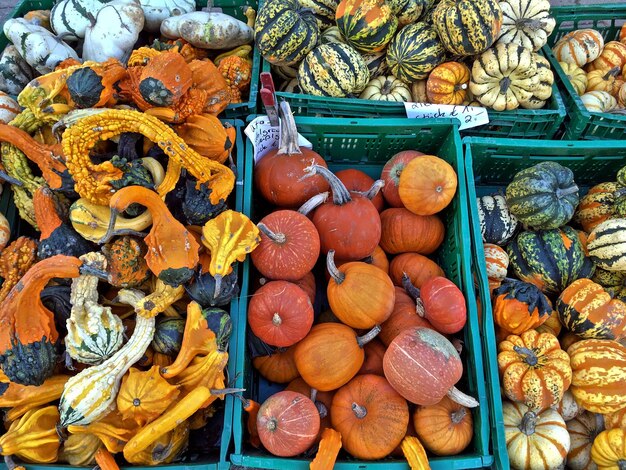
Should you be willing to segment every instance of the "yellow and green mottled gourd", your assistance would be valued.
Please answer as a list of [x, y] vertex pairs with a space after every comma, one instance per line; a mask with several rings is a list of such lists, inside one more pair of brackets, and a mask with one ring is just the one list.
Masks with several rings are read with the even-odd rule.
[[400, 27], [414, 23], [419, 20], [431, 7], [433, 3], [433, 0], [386, 0], [386, 2], [390, 7], [394, 15], [398, 17]]
[[609, 271], [626, 271], [626, 218], [613, 218], [605, 221], [598, 225], [590, 234], [587, 241], [587, 246], [589, 254], [596, 265]]
[[383, 0], [342, 0], [337, 7], [336, 14], [336, 20], [337, 26], [350, 45], [362, 52], [375, 52], [383, 50], [393, 37], [398, 26], [398, 20], [387, 3]]
[[419, 22], [407, 26], [400, 30], [390, 43], [387, 52], [387, 63], [389, 70], [393, 75], [407, 83], [413, 82], [426, 78], [431, 71], [445, 60], [445, 50], [434, 28], [423, 22]]
[[612, 298], [626, 302], [626, 272], [622, 271], [608, 271], [597, 267], [591, 279], [596, 283], [600, 285], [610, 294]]
[[298, 0], [299, 5], [302, 7], [311, 9], [316, 19], [317, 24], [321, 31], [323, 31], [335, 25], [335, 13], [337, 8], [338, 0]]

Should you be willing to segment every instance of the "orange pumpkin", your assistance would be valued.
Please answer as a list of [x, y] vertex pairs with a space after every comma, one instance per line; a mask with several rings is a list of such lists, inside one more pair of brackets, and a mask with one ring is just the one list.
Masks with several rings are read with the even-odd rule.
[[384, 344], [378, 339], [374, 339], [364, 346], [365, 358], [364, 362], [361, 368], [356, 375], [374, 374], [375, 375], [384, 376], [383, 365], [383, 359], [386, 348]]
[[378, 245], [372, 254], [366, 258], [362, 260], [367, 263], [377, 267], [384, 271], [385, 273], [389, 274], [389, 261], [385, 252], [382, 248]]
[[563, 350], [567, 351], [571, 345], [572, 345], [584, 339], [575, 334], [566, 330], [562, 330], [564, 331], [560, 339], [561, 346]]
[[621, 70], [626, 63], [626, 45], [618, 41], [611, 41], [606, 43], [599, 57], [592, 62], [587, 67], [587, 71], [602, 70], [608, 70], [617, 67]]
[[414, 299], [402, 288], [395, 286], [395, 302], [393, 311], [388, 320], [381, 325], [381, 330], [379, 338], [384, 344], [388, 346], [398, 334], [408, 328], [421, 326], [431, 328], [433, 327], [426, 319], [418, 315], [416, 311], [416, 304]]
[[619, 39], [619, 40], [622, 44], [626, 44], [626, 24], [625, 25], [624, 24], [620, 30]]
[[330, 411], [335, 391], [325, 392], [320, 392], [311, 388], [300, 376], [289, 383], [284, 390], [297, 392], [311, 398], [319, 412], [320, 416], [320, 431], [317, 438], [319, 440], [324, 429], [331, 427]]
[[547, 298], [537, 287], [532, 284], [511, 279], [505, 279], [501, 286], [493, 291], [493, 314], [495, 323], [502, 328], [517, 335], [534, 328], [544, 323], [552, 312], [552, 308]]
[[[626, 107], [626, 83], [622, 84], [617, 94], [618, 102], [619, 106], [624, 107]], [[624, 69], [626, 69], [626, 65], [625, 64]]]
[[425, 155], [408, 162], [401, 174], [399, 184], [399, 196], [406, 208], [417, 215], [431, 215], [441, 211], [451, 202], [456, 192], [458, 182], [456, 173], [450, 164], [438, 157], [431, 155]]
[[597, 91], [604, 91], [615, 97], [618, 96], [620, 87], [624, 84], [623, 80], [616, 78], [621, 72], [621, 70], [618, 66], [608, 70], [604, 69], [600, 69], [589, 72], [587, 75], [588, 82], [586, 92]]
[[436, 104], [445, 104], [458, 105], [463, 103], [467, 96], [470, 77], [470, 70], [466, 65], [458, 62], [446, 62], [433, 69], [428, 78], [426, 86], [427, 95], [429, 102]]
[[371, 460], [383, 458], [391, 453], [401, 442], [405, 435], [409, 420], [409, 412], [406, 400], [393, 389], [384, 377], [373, 375], [360, 375], [338, 390], [333, 399], [331, 410], [331, 420], [334, 428], [341, 433], [344, 447], [351, 455], [357, 458]]
[[402, 286], [403, 273], [407, 274], [411, 282], [415, 287], [420, 288], [428, 280], [438, 276], [445, 276], [444, 271], [435, 262], [424, 256], [417, 253], [403, 253], [394, 257], [390, 264], [390, 276], [395, 286]]
[[390, 208], [383, 211], [380, 216], [382, 230], [380, 244], [384, 251], [390, 254], [395, 254], [407, 252], [414, 252], [422, 254], [431, 254], [440, 246], [444, 237], [444, 225], [436, 215], [423, 216], [417, 215], [404, 208]]
[[398, 187], [401, 174], [407, 163], [419, 156], [425, 155], [423, 153], [415, 150], [406, 150], [398, 153], [391, 157], [384, 166], [381, 174], [381, 178], [385, 183], [382, 189], [382, 192], [385, 200], [389, 206], [399, 208], [404, 207], [398, 192]]
[[298, 377], [299, 373], [295, 363], [294, 356], [295, 347], [293, 346], [286, 349], [280, 349], [268, 356], [261, 356], [253, 358], [253, 365], [263, 377], [272, 382], [279, 383], [287, 383]]
[[301, 288], [309, 297], [311, 304], [315, 304], [316, 290], [316, 283], [314, 274], [312, 272], [308, 272], [305, 276], [298, 280], [294, 282], [297, 286]]
[[418, 406], [413, 415], [413, 423], [418, 437], [426, 449], [437, 455], [443, 456], [460, 454], [469, 444], [473, 436], [473, 418], [470, 410], [445, 396], [439, 403], [428, 406]]

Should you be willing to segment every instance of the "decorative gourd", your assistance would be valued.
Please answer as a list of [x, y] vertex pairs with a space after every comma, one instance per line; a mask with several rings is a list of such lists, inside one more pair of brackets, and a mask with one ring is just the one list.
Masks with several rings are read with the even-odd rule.
[[280, 349], [268, 356], [261, 356], [253, 358], [253, 365], [263, 377], [272, 382], [277, 383], [287, 383], [297, 378], [300, 374], [296, 366], [294, 355], [295, 351], [295, 347], [293, 346], [284, 350]]
[[8, 44], [0, 57], [0, 90], [10, 95], [17, 96], [22, 90], [33, 78], [33, 72], [29, 65], [19, 53], [17, 48], [12, 44]]
[[422, 254], [431, 254], [439, 247], [443, 240], [444, 234], [444, 225], [437, 216], [431, 215], [423, 216], [414, 214], [407, 209], [399, 208], [390, 208], [382, 212], [380, 216], [382, 231], [380, 245], [388, 254], [397, 254], [407, 252], [414, 252]]
[[282, 457], [292, 457], [305, 451], [315, 442], [320, 426], [320, 419], [318, 411], [314, 403], [308, 398], [300, 393], [289, 391], [282, 391], [271, 396], [261, 405], [257, 417], [257, 427], [262, 445], [272, 454]]
[[601, 416], [588, 412], [582, 414], [566, 422], [567, 429], [570, 436], [570, 449], [567, 458], [567, 466], [573, 470], [578, 470], [597, 469], [591, 459], [591, 451], [592, 445], [596, 437], [604, 428]]
[[98, 12], [107, 2], [104, 0], [86, 0], [78, 4], [71, 0], [61, 0], [52, 7], [50, 14], [50, 24], [53, 30], [59, 37], [63, 37], [69, 40], [77, 40], [85, 37], [85, 32], [88, 27], [96, 16]]
[[395, 300], [394, 309], [389, 317], [385, 322], [381, 324], [381, 330], [379, 338], [387, 347], [398, 334], [407, 329], [414, 327], [421, 327], [432, 328], [432, 325], [424, 318], [418, 315], [416, 311], [416, 304], [414, 298], [409, 295], [405, 290], [399, 287], [395, 286]]
[[337, 6], [335, 18], [338, 29], [349, 44], [361, 52], [375, 52], [383, 50], [395, 34], [399, 21], [386, 2], [379, 0], [341, 0]]
[[149, 275], [149, 271], [144, 258], [147, 250], [145, 244], [140, 240], [127, 236], [119, 238], [101, 248], [106, 259], [106, 263], [108, 270], [108, 281], [112, 286], [125, 288], [134, 287], [143, 283]]
[[[563, 395], [562, 399], [557, 405], [550, 407], [558, 412], [561, 417], [567, 422], [579, 416], [585, 412], [583, 408], [579, 406], [574, 397], [570, 389], [568, 389]], [[564, 350], [566, 350], [565, 345], [562, 345]]]
[[520, 103], [528, 101], [532, 96], [539, 84], [540, 78], [537, 72], [537, 64], [531, 49], [528, 49], [513, 43], [499, 43], [479, 56], [473, 63], [469, 90], [475, 98], [483, 105], [498, 111], [512, 110], [518, 108]]
[[68, 463], [73, 466], [86, 466], [95, 465], [95, 454], [103, 445], [99, 438], [92, 434], [71, 434], [64, 442], [58, 456], [58, 461]]
[[477, 198], [477, 204], [480, 228], [483, 242], [490, 243], [502, 246], [507, 244], [511, 240], [515, 234], [518, 226], [518, 220], [511, 212], [504, 197], [496, 194]]
[[135, 465], [144, 465], [153, 466], [171, 463], [179, 459], [181, 455], [186, 449], [188, 444], [190, 429], [190, 420], [186, 420], [177, 425], [175, 428], [159, 436], [156, 440], [142, 451], [132, 456], [128, 461]]
[[582, 225], [584, 231], [589, 233], [599, 224], [626, 210], [626, 189], [615, 182], [605, 182], [592, 187], [586, 195], [582, 197], [574, 216], [574, 220]]
[[593, 462], [597, 465], [599, 470], [607, 470], [620, 469], [624, 467], [626, 460], [626, 429], [613, 429], [601, 432], [594, 440], [591, 450], [591, 455]]
[[386, 60], [390, 72], [394, 76], [407, 83], [415, 82], [417, 80], [425, 79], [434, 68], [445, 60], [445, 50], [434, 28], [423, 22], [417, 22], [401, 29], [391, 41], [388, 47]]
[[602, 286], [607, 293], [614, 299], [626, 302], [626, 272], [620, 271], [608, 271], [601, 268], [597, 268], [592, 277], [592, 281]]
[[620, 218], [606, 220], [600, 224], [592, 231], [587, 240], [587, 249], [592, 260], [599, 267], [609, 271], [626, 271], [626, 253], [623, 251], [626, 246], [626, 219]]
[[304, 170], [308, 178], [320, 175], [328, 182], [332, 191], [332, 201], [326, 201], [315, 210], [312, 219], [319, 233], [322, 253], [328, 253], [332, 249], [337, 257], [343, 260], [357, 260], [369, 256], [380, 242], [381, 232], [381, 226], [379, 214], [371, 201], [367, 197], [354, 193], [350, 193], [342, 182], [325, 166], [313, 163]]
[[304, 174], [304, 169], [309, 166], [313, 159], [319, 165], [326, 166], [325, 162], [321, 156], [312, 150], [298, 146], [296, 125], [287, 102], [280, 104], [282, 146], [277, 150], [271, 150], [256, 164], [254, 176], [255, 186], [262, 196], [271, 203], [281, 207], [297, 208], [313, 196], [328, 190], [328, 183], [320, 174], [306, 179], [301, 179]]
[[[245, 23], [229, 15], [214, 11], [191, 11], [191, 12], [164, 19], [160, 27], [161, 35], [171, 39], [183, 39], [195, 47], [206, 49], [230, 49], [247, 44], [252, 42], [254, 35], [253, 29]], [[256, 32], [265, 29], [257, 26], [262, 12], [258, 12]]]
[[380, 52], [375, 52], [362, 54], [362, 57], [369, 71], [370, 75], [370, 80], [387, 74], [387, 70], [388, 68], [386, 60], [386, 51], [382, 51]]
[[352, 328], [365, 329], [371, 328], [387, 320], [394, 308], [395, 294], [393, 283], [387, 274], [377, 267], [361, 262], [350, 262], [338, 267], [334, 264], [334, 250], [330, 250], [327, 256], [327, 268], [331, 276], [327, 289], [327, 295], [330, 307], [335, 315], [344, 323]]
[[401, 199], [398, 193], [398, 187], [401, 174], [407, 163], [419, 156], [424, 155], [422, 152], [411, 150], [405, 150], [397, 153], [386, 162], [381, 173], [381, 178], [385, 183], [382, 189], [383, 196], [388, 205], [395, 208], [400, 208], [404, 207]]
[[588, 84], [587, 85], [586, 92], [595, 91], [604, 91], [615, 97], [624, 81], [616, 79], [616, 76], [621, 73], [621, 69], [619, 67], [615, 67], [609, 70], [603, 69], [595, 70], [587, 73]]
[[564, 62], [559, 62], [559, 64], [577, 93], [582, 96], [585, 92], [587, 88], [588, 81], [586, 72], [581, 68], [574, 63]]
[[443, 104], [458, 105], [463, 103], [467, 96], [470, 77], [470, 70], [465, 64], [458, 62], [446, 62], [436, 67], [429, 75], [426, 86], [426, 90], [429, 102], [437, 104]]
[[342, 438], [340, 433], [331, 428], [324, 428], [318, 451], [314, 459], [310, 464], [310, 470], [323, 470], [334, 467], [335, 462], [342, 445]]
[[430, 0], [392, 0], [387, 2], [391, 9], [393, 14], [398, 17], [399, 25], [401, 27], [414, 23], [422, 16], [431, 5]]
[[621, 85], [617, 94], [618, 106], [622, 107], [626, 107], [626, 83], [625, 83]]
[[379, 76], [369, 81], [366, 87], [358, 98], [363, 99], [382, 101], [406, 102], [411, 100], [411, 93], [409, 87], [403, 82], [393, 76]]
[[[0, 91], [0, 122], [7, 124], [13, 120], [21, 111], [21, 107], [15, 100], [5, 93]], [[1, 68], [0, 70], [0, 78], [1, 76]]]
[[145, 30], [151, 33], [156, 33], [160, 31], [160, 26], [163, 21], [168, 18], [195, 11], [195, 3], [190, 0], [141, 0], [141, 5], [145, 18]]
[[564, 62], [574, 64], [581, 67], [593, 61], [599, 57], [604, 47], [604, 41], [602, 35], [597, 31], [593, 29], [580, 29], [568, 33], [564, 36], [553, 46], [552, 51], [559, 62]]
[[473, 437], [473, 418], [469, 409], [453, 401], [445, 395], [440, 402], [429, 406], [418, 406], [413, 414], [413, 422], [418, 437], [425, 448], [436, 455], [443, 456], [460, 454], [468, 446]]
[[511, 468], [515, 470], [536, 469], [543, 469], [547, 470], [557, 468], [564, 463], [570, 448], [570, 438], [564, 420], [556, 411], [549, 409], [539, 413], [530, 410], [524, 405], [519, 403], [503, 402], [504, 431]]
[[392, 388], [384, 377], [373, 375], [359, 375], [338, 390], [333, 398], [331, 410], [331, 420], [334, 428], [341, 433], [343, 446], [345, 450], [355, 457], [368, 460], [380, 459], [390, 454], [401, 442], [405, 435], [409, 419], [409, 412], [406, 400]]
[[403, 286], [403, 277], [405, 273], [408, 276], [412, 284], [420, 289], [424, 283], [430, 279], [439, 276], [445, 276], [444, 271], [435, 262], [424, 256], [416, 253], [403, 253], [393, 258], [390, 264], [390, 271], [389, 273], [394, 285], [399, 286]]
[[185, 325], [185, 320], [180, 318], [161, 318], [156, 324], [156, 328], [153, 340], [151, 346], [156, 353], [163, 354], [169, 356], [175, 356], [179, 351], [181, 347]]
[[607, 430], [618, 428], [622, 428], [622, 429], [626, 428], [626, 407], [616, 412], [603, 415], [603, 419], [604, 425]]
[[0, 436], [0, 453], [4, 456], [10, 456], [14, 455], [27, 462], [43, 464], [48, 464], [56, 462], [60, 444], [56, 426], [59, 420], [59, 412], [55, 406], [49, 406], [31, 410], [18, 420], [12, 422], [7, 432]]
[[298, 371], [307, 384], [320, 391], [327, 391], [334, 390], [344, 385], [354, 377], [362, 366], [365, 356], [363, 349], [364, 345], [375, 337], [381, 329], [377, 326], [364, 336], [360, 337], [349, 327], [340, 323], [322, 323], [314, 326], [306, 337], [295, 346], [294, 355], [295, 363]]
[[[335, 174], [342, 182], [347, 189], [351, 192], [361, 193], [370, 199], [378, 211], [381, 212], [383, 208], [384, 204], [383, 196], [380, 190], [384, 182], [380, 180], [376, 181], [365, 173], [359, 170], [352, 168], [338, 171]], [[375, 196], [371, 197], [374, 192], [375, 192]]]
[[438, 3], [433, 12], [433, 23], [442, 42], [447, 51], [455, 55], [466, 56], [479, 54], [490, 48], [499, 36], [503, 20], [502, 10], [496, 0], [463, 0], [459, 1], [451, 0], [443, 0]]
[[485, 243], [483, 247], [485, 256], [486, 268], [487, 275], [489, 279], [501, 281], [506, 277], [509, 264], [509, 257], [504, 249], [495, 244]]
[[338, 4], [338, 0], [324, 0], [320, 1], [314, 0], [301, 0], [297, 3], [302, 7], [311, 9], [315, 15], [316, 21], [320, 29], [320, 31], [325, 32], [332, 27], [332, 28], [336, 28], [335, 23], [335, 13]]
[[278, 0], [264, 2], [257, 15], [254, 28], [255, 42], [265, 60], [276, 65], [293, 65], [301, 61], [317, 44], [320, 33], [314, 14], [310, 9], [303, 7], [295, 0], [285, 2]]
[[565, 391], [569, 388], [572, 377], [572, 373], [567, 353], [561, 349], [556, 337], [548, 333], [539, 334], [534, 330], [528, 330], [519, 336], [510, 335], [498, 345], [498, 365], [505, 395], [511, 400], [526, 404], [530, 409], [541, 411], [560, 402]]
[[285, 281], [273, 281], [267, 283], [255, 292], [250, 301], [248, 312], [248, 321], [254, 334], [269, 345], [280, 347], [287, 347], [296, 343], [305, 337], [313, 324], [313, 307], [307, 294], [295, 284]]
[[424, 155], [419, 158], [414, 159], [407, 163], [400, 176], [398, 190], [400, 198], [407, 209], [417, 215], [431, 215], [441, 211], [449, 205], [456, 193], [458, 181], [457, 176], [452, 166], [444, 160], [436, 156], [430, 155]]
[[552, 95], [552, 89], [554, 82], [554, 74], [551, 69], [549, 61], [544, 57], [536, 53], [533, 56], [535, 60], [537, 68], [537, 74], [539, 78], [539, 81], [534, 91], [532, 96], [529, 100], [520, 102], [521, 106], [527, 109], [539, 109], [543, 107], [545, 103]]
[[411, 88], [412, 97], [412, 101], [420, 103], [427, 103], [428, 101], [426, 90], [427, 79], [422, 79], [422, 80], [418, 80], [412, 83]]
[[558, 294], [578, 278], [590, 276], [593, 271], [593, 263], [585, 255], [585, 249], [580, 240], [577, 231], [568, 226], [564, 226], [559, 229], [543, 230], [534, 232], [528, 231], [521, 232], [507, 247], [511, 267], [519, 279], [535, 285], [546, 294]]
[[609, 93], [605, 91], [590, 91], [585, 93], [581, 96], [581, 100], [586, 109], [591, 112], [606, 113], [613, 111], [617, 106], [617, 99]]
[[[300, 64], [298, 71], [298, 78], [301, 89], [306, 93], [316, 96], [344, 97], [362, 92], [365, 88], [370, 79], [368, 67], [361, 55], [350, 45], [338, 43], [321, 44], [307, 54]], [[332, 73], [327, 72], [328, 64], [333, 64]]]
[[[192, 72], [181, 55], [175, 52], [165, 51], [154, 58], [142, 69], [139, 79], [138, 89], [142, 99], [151, 106], [160, 107], [170, 107], [180, 102], [183, 96], [188, 92], [192, 85]], [[177, 70], [176, 75], [171, 76], [170, 70]]]
[[549, 333], [557, 337], [558, 337], [562, 329], [562, 326], [557, 312], [553, 311], [545, 322], [541, 325], [535, 328], [538, 333]]
[[289, 210], [274, 211], [263, 218], [257, 225], [261, 233], [261, 240], [259, 246], [251, 253], [251, 259], [254, 265], [262, 275], [271, 279], [277, 279], [295, 282], [300, 279], [314, 267], [320, 252], [320, 237], [314, 224], [304, 215], [298, 212]]
[[535, 285], [511, 279], [505, 279], [501, 286], [493, 291], [493, 311], [494, 321], [497, 325], [511, 333], [518, 335], [543, 324], [552, 312], [552, 308], [548, 299]]
[[570, 361], [573, 373], [571, 390], [577, 402], [586, 410], [596, 413], [606, 414], [618, 411], [626, 406], [626, 396], [624, 392], [626, 385], [626, 348], [617, 342], [609, 340], [588, 339], [579, 341], [571, 345], [567, 351], [570, 357]]
[[430, 470], [429, 462], [424, 448], [417, 437], [407, 435], [403, 440], [400, 447], [402, 452], [406, 459], [409, 466], [412, 470]]
[[454, 386], [462, 376], [463, 368], [459, 355], [455, 347], [443, 336], [432, 329], [420, 327], [415, 327], [403, 331], [390, 343], [383, 359], [383, 365], [385, 376], [394, 389], [410, 402], [422, 405], [432, 405], [439, 402], [446, 394], [454, 401], [469, 407], [478, 407], [478, 402], [460, 391]]
[[618, 41], [609, 41], [604, 46], [598, 58], [596, 59], [587, 66], [587, 70], [590, 72], [596, 70], [608, 70], [618, 66], [620, 73], [626, 62], [626, 45]]
[[550, 16], [550, 4], [549, 0], [501, 0], [499, 4], [502, 11], [502, 27], [498, 38], [498, 42], [506, 44], [511, 43], [517, 44], [532, 50], [537, 51], [545, 45], [556, 24], [556, 20]]
[[523, 223], [536, 229], [548, 229], [557, 228], [571, 220], [579, 200], [579, 189], [573, 179], [573, 173], [570, 169], [552, 161], [545, 161], [518, 172], [506, 189], [506, 200], [511, 212]]

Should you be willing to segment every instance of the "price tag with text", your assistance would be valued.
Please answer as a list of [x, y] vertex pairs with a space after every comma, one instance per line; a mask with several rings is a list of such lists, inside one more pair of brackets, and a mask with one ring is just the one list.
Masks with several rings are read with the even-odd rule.
[[418, 103], [404, 102], [405, 108], [408, 118], [456, 118], [460, 123], [459, 131], [489, 123], [489, 116], [486, 108], [482, 107], [459, 105], [441, 105], [426, 103]]
[[[250, 122], [244, 131], [246, 135], [253, 144], [254, 152], [254, 163], [256, 164], [269, 150], [279, 148], [279, 143], [280, 127], [272, 127], [267, 116], [260, 116]], [[312, 148], [312, 144], [298, 133], [298, 143], [300, 147]]]

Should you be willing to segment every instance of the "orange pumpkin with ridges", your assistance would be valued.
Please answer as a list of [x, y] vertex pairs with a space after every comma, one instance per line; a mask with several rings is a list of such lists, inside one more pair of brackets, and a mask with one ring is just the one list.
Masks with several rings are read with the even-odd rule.
[[382, 231], [380, 245], [384, 251], [390, 254], [395, 254], [407, 252], [414, 252], [422, 254], [431, 254], [440, 246], [444, 237], [444, 225], [436, 215], [424, 216], [417, 215], [404, 208], [388, 208], [380, 214]]
[[426, 90], [428, 98], [431, 103], [437, 104], [460, 105], [465, 101], [468, 91], [470, 76], [470, 70], [466, 65], [458, 62], [447, 62], [437, 66], [431, 72], [428, 78], [426, 86]]

